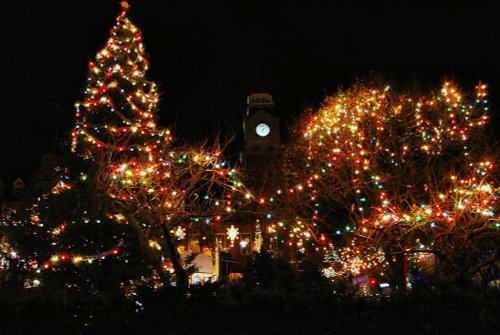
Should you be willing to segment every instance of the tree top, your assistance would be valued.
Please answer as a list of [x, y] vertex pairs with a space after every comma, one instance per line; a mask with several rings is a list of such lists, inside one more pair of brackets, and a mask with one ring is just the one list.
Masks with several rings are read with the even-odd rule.
[[124, 10], [128, 10], [130, 7], [129, 3], [126, 1], [121, 1], [120, 4], [123, 9]]

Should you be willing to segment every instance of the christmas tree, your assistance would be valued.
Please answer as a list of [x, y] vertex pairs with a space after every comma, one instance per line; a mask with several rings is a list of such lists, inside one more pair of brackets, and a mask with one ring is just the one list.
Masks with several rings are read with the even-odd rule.
[[[169, 268], [173, 268], [177, 286], [187, 288], [187, 275], [178, 249], [187, 232], [203, 232], [209, 239], [214, 226], [233, 214], [237, 207], [251, 198], [238, 178], [236, 173], [222, 158], [222, 149], [218, 146], [173, 144], [169, 129], [159, 129], [156, 124], [158, 97], [155, 84], [146, 79], [145, 73], [148, 68], [140, 31], [127, 17], [129, 5], [122, 1], [122, 10], [105, 46], [89, 64], [89, 72], [84, 101], [76, 104], [76, 125], [72, 133], [72, 146], [77, 167], [69, 170], [61, 169], [61, 180], [32, 207], [29, 220], [19, 220], [15, 223], [33, 242], [20, 244], [29, 246], [30, 250], [25, 254], [35, 254], [43, 269], [61, 273], [63, 284], [79, 287], [86, 283], [106, 283], [118, 286], [136, 285], [138, 276], [146, 278], [146, 282], [151, 283], [151, 266], [164, 284], [169, 282]], [[94, 267], [105, 263], [115, 263], [99, 270]], [[110, 269], [119, 269], [114, 275], [109, 275]]]
[[150, 250], [143, 248], [144, 244], [134, 228], [128, 225], [112, 200], [107, 195], [107, 178], [112, 159], [125, 152], [129, 155], [139, 153], [149, 153], [163, 133], [155, 131], [154, 112], [158, 97], [154, 84], [145, 80], [144, 76], [147, 66], [139, 30], [126, 17], [128, 5], [123, 1], [122, 9], [106, 46], [89, 65], [90, 69], [85, 99], [82, 104], [77, 104], [76, 125], [73, 135], [72, 149], [77, 155], [68, 159], [69, 163], [67, 167], [55, 166], [59, 181], [38, 198], [26, 215], [12, 213], [7, 219], [10, 240], [26, 260], [24, 264], [30, 264], [31, 276], [38, 280], [43, 277], [45, 285], [53, 284], [82, 291], [107, 292], [136, 285], [141, 277], [151, 284], [152, 266], [157, 268], [156, 274], [164, 274]]
[[73, 150], [78, 154], [86, 158], [98, 158], [103, 159], [102, 155], [110, 155], [114, 158], [121, 152], [131, 153], [152, 152], [161, 141], [168, 138], [169, 131], [156, 131], [156, 112], [158, 100], [158, 95], [155, 83], [147, 80], [144, 75], [148, 68], [148, 60], [145, 58], [141, 32], [127, 17], [129, 6], [124, 0], [122, 4], [122, 11], [118, 17], [116, 24], [111, 31], [111, 35], [106, 45], [97, 55], [94, 61], [89, 62], [89, 72], [84, 102], [76, 104], [77, 108], [76, 116], [77, 124], [73, 132]]
[[156, 124], [158, 95], [155, 84], [144, 77], [149, 64], [145, 57], [140, 30], [130, 22], [127, 16], [129, 5], [122, 1], [123, 12], [118, 16], [117, 22], [105, 47], [97, 55], [95, 61], [89, 63], [89, 74], [85, 100], [77, 105], [77, 124], [73, 132], [73, 150], [79, 155], [94, 162], [97, 168], [95, 185], [100, 185], [101, 189], [95, 190], [96, 207], [101, 205], [100, 196], [106, 196], [119, 206], [107, 210], [108, 216], [132, 226], [140, 238], [140, 245], [157, 261], [169, 260], [157, 270], [167, 276], [169, 263], [175, 271], [177, 285], [187, 287], [187, 277], [178, 251], [179, 241], [176, 231], [197, 230], [207, 231], [217, 222], [231, 214], [235, 205], [234, 193], [243, 194], [244, 190], [235, 173], [222, 159], [219, 146], [193, 146], [174, 144], [169, 129], [159, 129]]

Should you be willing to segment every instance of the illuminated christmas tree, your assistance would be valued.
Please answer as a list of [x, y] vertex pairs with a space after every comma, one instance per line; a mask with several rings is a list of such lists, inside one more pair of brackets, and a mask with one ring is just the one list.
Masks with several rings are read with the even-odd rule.
[[144, 76], [147, 66], [139, 30], [126, 18], [128, 5], [123, 1], [122, 9], [107, 45], [89, 65], [90, 70], [84, 103], [77, 104], [76, 121], [72, 149], [78, 155], [69, 159], [67, 167], [55, 166], [60, 180], [50, 189], [45, 191], [31, 208], [27, 216], [13, 214], [7, 219], [10, 229], [9, 236], [24, 257], [30, 261], [33, 277], [45, 277], [45, 284], [57, 284], [86, 291], [111, 291], [136, 285], [141, 277], [151, 284], [152, 274], [165, 275], [161, 264], [145, 245], [141, 235], [132, 226], [124, 224], [113, 200], [107, 195], [110, 166], [113, 159], [121, 159], [121, 154], [133, 155], [150, 151], [164, 134], [155, 131], [154, 110], [158, 99], [154, 84], [145, 80]]
[[12, 259], [4, 266], [17, 265], [7, 271], [17, 271], [23, 278], [25, 286], [35, 286], [41, 283], [46, 287], [53, 286], [60, 290], [68, 290], [81, 293], [90, 292], [94, 293], [103, 292], [121, 294], [125, 288], [137, 285], [141, 277], [152, 278], [154, 263], [140, 246], [139, 237], [131, 227], [122, 224], [107, 213], [113, 204], [102, 195], [99, 206], [96, 205], [95, 197], [100, 187], [96, 186], [94, 168], [77, 159], [70, 162], [67, 168], [57, 167], [60, 179], [54, 187], [42, 194], [26, 213], [11, 213], [5, 220], [8, 240], [12, 246], [8, 256]]
[[123, 9], [104, 49], [99, 52], [95, 61], [89, 63], [89, 74], [85, 100], [77, 105], [77, 124], [73, 133], [73, 150], [78, 154], [94, 162], [97, 167], [96, 184], [101, 186], [101, 190], [96, 190], [97, 205], [101, 203], [100, 196], [105, 196], [117, 206], [113, 210], [108, 208], [108, 216], [133, 227], [140, 238], [141, 246], [154, 258], [165, 263], [156, 269], [166, 277], [170, 263], [175, 273], [177, 286], [187, 287], [187, 276], [178, 251], [180, 232], [197, 230], [207, 232], [218, 222], [232, 213], [236, 204], [232, 194], [241, 194], [240, 200], [245, 199], [244, 189], [233, 170], [221, 158], [222, 150], [217, 147], [179, 145], [173, 143], [169, 129], [156, 129], [158, 95], [155, 84], [144, 77], [149, 65], [145, 57], [139, 29], [131, 23], [127, 16], [128, 4], [122, 1]]
[[146, 79], [146, 72], [148, 68], [148, 62], [146, 58], [140, 30], [131, 22], [127, 15], [130, 6], [123, 0], [121, 12], [105, 46], [97, 55], [94, 61], [89, 62], [89, 71], [84, 101], [76, 104], [76, 125], [72, 134], [73, 138], [72, 149], [78, 155], [92, 162], [95, 167], [94, 183], [98, 188], [94, 190], [95, 206], [100, 208], [102, 204], [111, 202], [114, 206], [98, 209], [105, 212], [107, 217], [119, 224], [131, 227], [138, 236], [137, 244], [155, 265], [156, 273], [162, 277], [164, 282], [169, 279], [162, 263], [162, 256], [151, 246], [149, 234], [142, 229], [142, 218], [137, 219], [129, 212], [122, 214], [121, 210], [128, 209], [110, 198], [111, 176], [117, 166], [140, 161], [151, 163], [155, 156], [161, 152], [158, 147], [171, 140], [170, 132], [165, 129], [157, 131], [157, 112], [158, 94], [155, 83]]
[[127, 17], [129, 6], [124, 0], [122, 4], [122, 11], [118, 17], [116, 24], [111, 31], [111, 35], [106, 45], [97, 55], [94, 61], [89, 62], [89, 72], [84, 102], [76, 104], [77, 110], [76, 116], [77, 124], [73, 132], [73, 150], [78, 154], [86, 158], [103, 159], [102, 155], [111, 155], [113, 159], [121, 152], [125, 152], [128, 157], [132, 153], [151, 152], [161, 140], [168, 139], [168, 131], [157, 131], [156, 126], [158, 95], [155, 83], [147, 80], [144, 73], [148, 70], [148, 61], [145, 57], [140, 30]]

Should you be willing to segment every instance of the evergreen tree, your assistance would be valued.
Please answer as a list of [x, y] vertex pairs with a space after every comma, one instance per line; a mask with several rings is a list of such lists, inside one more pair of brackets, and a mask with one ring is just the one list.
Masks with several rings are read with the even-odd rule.
[[[179, 241], [184, 237], [179, 232], [194, 230], [207, 232], [216, 224], [232, 214], [237, 205], [250, 198], [234, 171], [221, 158], [222, 151], [220, 147], [174, 145], [169, 130], [156, 128], [158, 95], [155, 84], [144, 77], [149, 64], [145, 57], [140, 30], [127, 18], [129, 5], [122, 1], [122, 10], [105, 46], [89, 64], [89, 72], [84, 101], [76, 104], [76, 125], [72, 134], [72, 150], [76, 155], [74, 160], [77, 167], [65, 170], [56, 186], [33, 206], [29, 220], [19, 220], [13, 224], [25, 239], [19, 245], [27, 248], [25, 254], [35, 254], [43, 269], [57, 271], [63, 268], [58, 279], [64, 285], [74, 287], [121, 286], [125, 283], [136, 284], [139, 275], [150, 279], [152, 272], [147, 270], [151, 265], [164, 284], [169, 282], [168, 260], [175, 271], [177, 286], [187, 288], [187, 276], [178, 251]], [[95, 268], [95, 264], [101, 265], [101, 269]]]
[[104, 162], [109, 158], [119, 157], [122, 152], [127, 158], [134, 154], [147, 153], [152, 154], [157, 145], [170, 136], [167, 130], [157, 131], [156, 127], [158, 95], [155, 83], [147, 80], [145, 76], [149, 64], [146, 58], [140, 30], [132, 23], [127, 16], [129, 5], [123, 0], [122, 5], [122, 11], [118, 17], [116, 24], [111, 31], [111, 35], [105, 46], [96, 56], [95, 60], [90, 62], [84, 101], [76, 104], [77, 108], [76, 117], [77, 123], [73, 133], [73, 150], [79, 155], [100, 162]]
[[116, 291], [135, 285], [143, 278], [150, 283], [154, 273], [150, 268], [158, 265], [153, 256], [144, 248], [137, 231], [123, 220], [124, 215], [116, 210], [113, 201], [106, 195], [109, 158], [116, 158], [125, 151], [129, 154], [148, 152], [163, 134], [155, 131], [154, 110], [158, 98], [154, 84], [144, 80], [144, 73], [147, 67], [139, 30], [125, 17], [129, 6], [123, 1], [123, 8], [106, 46], [97, 56], [95, 62], [91, 62], [85, 100], [81, 105], [86, 109], [80, 112], [80, 103], [76, 114], [77, 124], [73, 133], [72, 150], [78, 154], [67, 159], [67, 167], [56, 166], [52, 169], [59, 174], [57, 183], [43, 193], [29, 210], [27, 215], [12, 214], [7, 218], [9, 238], [23, 256], [30, 261], [33, 277], [45, 277], [44, 286], [53, 285], [92, 293]]
[[205, 231], [225, 216], [230, 215], [235, 204], [232, 193], [243, 193], [244, 187], [238, 180], [235, 173], [221, 158], [220, 147], [174, 145], [170, 131], [166, 129], [158, 129], [156, 124], [158, 96], [155, 84], [146, 79], [145, 74], [148, 68], [140, 31], [127, 17], [129, 5], [122, 1], [123, 12], [118, 16], [117, 22], [105, 47], [97, 55], [95, 61], [89, 63], [89, 74], [85, 100], [77, 105], [77, 124], [73, 132], [73, 150], [79, 155], [94, 162], [97, 172], [94, 184], [98, 187], [95, 191], [96, 207], [103, 206], [102, 196], [120, 206], [107, 210], [108, 215], [131, 225], [140, 238], [140, 244], [151, 257], [156, 260], [158, 273], [167, 276], [168, 272], [162, 261], [168, 259], [175, 270], [177, 286], [187, 287], [187, 278], [178, 250], [178, 239], [174, 231], [198, 228]]

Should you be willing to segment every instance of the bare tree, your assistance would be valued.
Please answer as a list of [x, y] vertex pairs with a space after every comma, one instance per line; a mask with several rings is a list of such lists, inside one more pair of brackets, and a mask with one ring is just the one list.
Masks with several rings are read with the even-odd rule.
[[[477, 84], [475, 94], [465, 94], [453, 83], [446, 81], [438, 91], [425, 94], [416, 91], [396, 92], [386, 85], [357, 83], [352, 88], [344, 90], [326, 98], [319, 110], [306, 112], [295, 130], [295, 140], [286, 150], [288, 179], [300, 201], [296, 201], [297, 210], [308, 217], [330, 236], [345, 236], [349, 242], [355, 236], [359, 245], [365, 250], [382, 250], [392, 270], [396, 285], [403, 290], [405, 286], [405, 255], [414, 252], [431, 252], [444, 257], [450, 262], [453, 257], [450, 253], [465, 253], [474, 258], [472, 248], [465, 248], [462, 242], [460, 252], [456, 241], [466, 237], [458, 237], [459, 232], [465, 234], [464, 226], [478, 233], [476, 223], [488, 231], [488, 236], [498, 234], [491, 221], [498, 221], [493, 215], [485, 217], [459, 212], [451, 205], [447, 181], [453, 171], [464, 174], [485, 155], [485, 136], [480, 130], [487, 122], [486, 85]], [[443, 206], [443, 210], [460, 216], [461, 228], [457, 226], [450, 235], [450, 226], [445, 229], [432, 218], [420, 214], [436, 210], [435, 206]], [[487, 200], [494, 204], [498, 195], [495, 186], [491, 185], [493, 199]], [[445, 194], [448, 208], [439, 202], [439, 194]], [[479, 181], [470, 182], [470, 188], [476, 188]], [[481, 185], [490, 183], [490, 179], [481, 179]], [[477, 198], [471, 198], [467, 201], [484, 201]], [[448, 256], [443, 256], [443, 250], [448, 250]], [[481, 206], [475, 202], [475, 210]], [[474, 245], [480, 242], [474, 239]], [[435, 229], [438, 224], [442, 229]]]
[[218, 145], [211, 148], [204, 146], [191, 146], [185, 145], [175, 146], [165, 141], [156, 151], [154, 155], [138, 157], [134, 159], [118, 162], [113, 160], [109, 161], [110, 181], [109, 195], [120, 204], [130, 221], [150, 244], [159, 246], [166, 251], [175, 271], [177, 286], [187, 287], [187, 276], [177, 249], [178, 245], [176, 231], [192, 231], [209, 230], [228, 217], [238, 208], [249, 199], [250, 195], [239, 180], [236, 172], [221, 158], [222, 150]]

